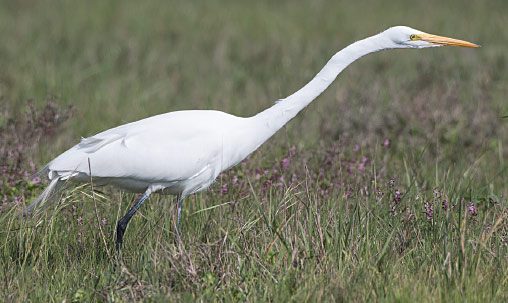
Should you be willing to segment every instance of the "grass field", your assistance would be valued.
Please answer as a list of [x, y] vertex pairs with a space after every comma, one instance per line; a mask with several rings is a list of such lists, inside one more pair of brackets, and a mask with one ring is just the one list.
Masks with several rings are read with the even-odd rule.
[[[0, 169], [0, 302], [173, 301], [261, 301], [504, 302], [508, 301], [508, 124], [508, 62], [508, 3], [504, 1], [296, 1], [92, 1], [24, 1], [0, 1]], [[479, 43], [480, 49], [393, 50], [368, 56], [350, 66], [323, 95], [243, 163], [221, 176], [208, 191], [189, 197], [184, 208], [180, 242], [175, 236], [176, 208], [170, 196], [153, 196], [129, 224], [121, 258], [114, 253], [114, 231], [117, 220], [128, 208], [136, 196], [111, 188], [93, 188], [89, 183], [64, 191], [52, 206], [28, 220], [20, 219], [21, 208], [41, 192], [44, 184], [31, 176], [45, 163], [84, 137], [125, 122], [180, 109], [215, 109], [249, 117], [298, 89], [310, 79], [336, 51], [356, 40], [399, 24]]]

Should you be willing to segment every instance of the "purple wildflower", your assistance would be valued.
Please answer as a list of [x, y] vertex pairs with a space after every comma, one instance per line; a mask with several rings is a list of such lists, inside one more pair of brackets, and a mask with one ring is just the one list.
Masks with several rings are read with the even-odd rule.
[[388, 183], [389, 187], [392, 188], [395, 186], [395, 178], [391, 178]]
[[433, 190], [433, 194], [434, 198], [439, 199], [442, 195], [443, 194], [439, 191], [440, 190], [436, 188], [434, 189]]
[[402, 193], [398, 190], [396, 190], [394, 194], [394, 198], [393, 200], [395, 203], [396, 204], [400, 203], [402, 197]]
[[281, 175], [277, 177], [276, 180], [277, 181], [276, 184], [278, 187], [283, 188], [285, 185], [285, 179], [283, 175]]
[[262, 170], [258, 168], [256, 168], [255, 171], [255, 180], [257, 180], [261, 179], [262, 174]]
[[433, 205], [431, 203], [427, 202], [424, 205], [425, 210], [424, 212], [426, 216], [427, 220], [432, 220], [433, 218]]
[[449, 209], [449, 203], [447, 199], [444, 199], [442, 202], [442, 209], [446, 211]]
[[232, 179], [232, 183], [233, 185], [237, 185], [239, 183], [239, 179], [237, 175], [234, 175]]
[[16, 196], [14, 199], [14, 203], [17, 205], [22, 205], [23, 203], [23, 196]]
[[383, 143], [383, 145], [385, 148], [389, 148], [390, 147], [390, 143], [391, 143], [389, 139], [387, 138], [386, 138]]
[[269, 179], [267, 180], [263, 183], [262, 188], [263, 191], [267, 191], [272, 187], [272, 183], [274, 183]]
[[282, 170], [286, 170], [288, 169], [290, 165], [290, 161], [289, 157], [286, 157], [282, 159], [280, 163], [281, 165]]
[[346, 168], [347, 173], [350, 175], [352, 174], [353, 170], [353, 164], [349, 163], [349, 164]]
[[476, 216], [478, 214], [478, 210], [476, 206], [473, 202], [470, 202], [467, 207], [468, 213], [472, 216]]
[[368, 157], [364, 156], [363, 156], [358, 166], [358, 169], [360, 172], [364, 172], [366, 167], [366, 165], [368, 165], [370, 161]]
[[228, 193], [228, 184], [226, 183], [221, 186], [221, 190], [220, 191], [222, 195], [224, 195]]
[[291, 184], [293, 184], [297, 183], [298, 179], [298, 178], [296, 174], [292, 174], [291, 180]]
[[41, 181], [40, 177], [36, 176], [32, 178], [31, 182], [33, 185], [37, 185], [41, 183]]

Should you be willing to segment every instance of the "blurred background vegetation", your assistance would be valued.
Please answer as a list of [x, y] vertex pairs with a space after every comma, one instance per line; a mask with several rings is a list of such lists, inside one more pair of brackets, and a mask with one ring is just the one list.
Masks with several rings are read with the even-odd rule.
[[[3, 296], [8, 300], [126, 300], [147, 298], [259, 300], [369, 300], [500, 300], [506, 299], [507, 273], [506, 222], [507, 170], [508, 108], [508, 54], [508, 2], [500, 0], [482, 1], [233, 1], [22, 1], [0, 1], [0, 132], [3, 169], [0, 227], [1, 263], [4, 278]], [[311, 79], [334, 53], [352, 42], [396, 25], [406, 25], [431, 33], [468, 40], [483, 45], [480, 49], [395, 50], [367, 56], [344, 71], [328, 90], [245, 163], [222, 177], [210, 191], [189, 200], [183, 243], [173, 242], [173, 206], [167, 196], [147, 204], [142, 218], [128, 228], [139, 233], [126, 243], [124, 272], [112, 265], [110, 251], [117, 210], [127, 208], [133, 196], [108, 190], [95, 207], [87, 186], [66, 194], [57, 214], [43, 214], [36, 229], [31, 223], [17, 221], [15, 202], [26, 203], [41, 191], [39, 181], [31, 180], [31, 173], [83, 137], [114, 126], [164, 112], [186, 109], [217, 109], [241, 116], [253, 115], [296, 90]], [[432, 202], [437, 213], [444, 199], [458, 207], [456, 212], [440, 223], [428, 219], [428, 203]], [[278, 206], [300, 204], [302, 192], [308, 204], [277, 218]], [[460, 223], [472, 216], [471, 205], [482, 210], [472, 221], [470, 235]], [[234, 209], [219, 207], [191, 216], [194, 212], [227, 202], [241, 203]], [[297, 254], [310, 265], [289, 269]], [[412, 225], [404, 221], [408, 212], [421, 219]], [[318, 213], [330, 219], [325, 227], [315, 221]], [[396, 191], [404, 193], [404, 207], [399, 205]], [[139, 251], [134, 239], [148, 238]], [[310, 245], [319, 238], [323, 251], [311, 252], [320, 244]], [[472, 257], [476, 266], [465, 265], [466, 255]], [[106, 238], [95, 228], [104, 223]], [[216, 267], [210, 255], [225, 261]], [[95, 222], [97, 206], [104, 218]], [[289, 226], [284, 234], [276, 232], [280, 226]], [[465, 262], [449, 265], [454, 257]], [[161, 233], [154, 221], [166, 226]], [[402, 270], [398, 263], [404, 259], [407, 263]], [[376, 218], [370, 226], [364, 218]], [[93, 253], [85, 247], [98, 247]]]

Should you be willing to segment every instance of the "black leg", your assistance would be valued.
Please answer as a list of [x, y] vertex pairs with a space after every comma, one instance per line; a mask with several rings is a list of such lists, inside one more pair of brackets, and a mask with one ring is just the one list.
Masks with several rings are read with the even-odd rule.
[[130, 220], [140, 207], [150, 195], [152, 190], [148, 189], [138, 200], [129, 210], [119, 221], [117, 225], [116, 244], [116, 248], [118, 252], [121, 248], [123, 241], [123, 237], [127, 226]]

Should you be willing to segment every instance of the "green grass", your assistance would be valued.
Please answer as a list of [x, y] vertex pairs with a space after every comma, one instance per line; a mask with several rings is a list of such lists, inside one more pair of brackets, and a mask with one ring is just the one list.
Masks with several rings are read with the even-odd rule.
[[[508, 164], [508, 121], [502, 117], [508, 115], [508, 91], [506, 1], [406, 1], [342, 3], [335, 1], [206, 1], [152, 1], [148, 4], [137, 1], [21, 1], [0, 3], [0, 128], [11, 118], [21, 120], [28, 99], [40, 106], [51, 98], [61, 106], [73, 105], [73, 115], [53, 136], [41, 138], [25, 151], [40, 167], [80, 138], [119, 124], [164, 112], [183, 109], [216, 109], [247, 117], [271, 105], [273, 101], [288, 95], [308, 81], [335, 52], [351, 42], [401, 23], [429, 32], [469, 40], [484, 46], [476, 50], [448, 48], [415, 51], [399, 50], [370, 55], [351, 65], [321, 97], [245, 162], [221, 176], [209, 191], [189, 197], [184, 207], [181, 242], [175, 236], [176, 208], [170, 196], [152, 196], [128, 226], [121, 260], [114, 252], [114, 225], [132, 203], [134, 196], [112, 188], [68, 187], [51, 207], [27, 221], [19, 218], [21, 206], [11, 202], [16, 196], [27, 203], [40, 192], [40, 186], [1, 183], [0, 222], [0, 301], [204, 301], [375, 301], [504, 302], [508, 300]], [[289, 158], [290, 166], [285, 170], [279, 162]], [[467, 207], [476, 206], [477, 215]]]

